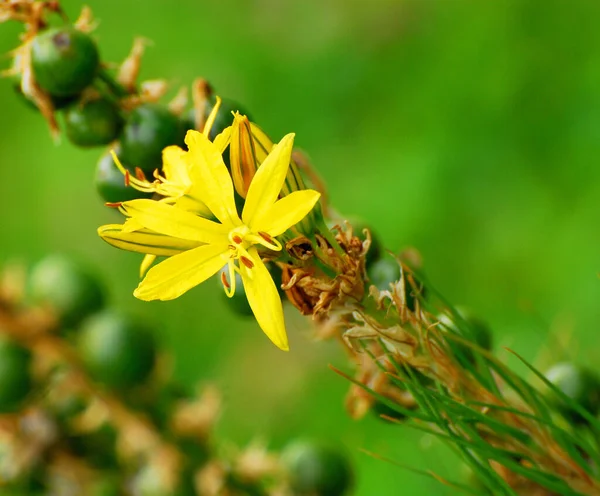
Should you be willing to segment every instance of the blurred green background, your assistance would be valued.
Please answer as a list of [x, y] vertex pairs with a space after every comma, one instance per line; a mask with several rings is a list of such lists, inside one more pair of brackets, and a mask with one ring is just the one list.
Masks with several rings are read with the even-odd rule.
[[[134, 35], [152, 39], [142, 71], [142, 78], [168, 77], [175, 87], [203, 75], [223, 94], [243, 102], [274, 140], [293, 130], [329, 186], [332, 202], [340, 211], [367, 219], [392, 251], [413, 245], [422, 253], [429, 278], [451, 302], [469, 305], [491, 322], [501, 356], [508, 357], [501, 346], [509, 346], [534, 361], [551, 333], [574, 336], [566, 347], [551, 346], [553, 359], [571, 358], [597, 365], [600, 310], [600, 59], [599, 3], [591, 1], [550, 2], [539, 0], [468, 1], [338, 0], [223, 0], [216, 2], [200, 0], [103, 0], [89, 3], [100, 22], [96, 34], [104, 60], [119, 61], [128, 53]], [[328, 363], [349, 369], [339, 345], [310, 342], [310, 323], [289, 311], [290, 354], [276, 350], [252, 321], [239, 320], [228, 312], [217, 281], [209, 281], [174, 302], [147, 304], [133, 299], [140, 257], [110, 248], [96, 236], [97, 225], [118, 221], [118, 215], [104, 207], [94, 191], [93, 173], [100, 150], [82, 151], [64, 142], [54, 145], [41, 118], [17, 99], [8, 80], [0, 81], [2, 128], [0, 135], [0, 262], [16, 258], [33, 262], [49, 252], [67, 252], [97, 266], [111, 290], [111, 302], [156, 320], [160, 339], [173, 354], [175, 375], [187, 383], [216, 382], [224, 393], [226, 408], [219, 426], [219, 435], [240, 445], [261, 436], [277, 448], [296, 436], [320, 436], [341, 440], [352, 453], [358, 468], [357, 495], [454, 494], [453, 490], [358, 452], [361, 446], [409, 465], [430, 469], [450, 478], [461, 478], [459, 463], [440, 443], [406, 428], [385, 424], [372, 417], [355, 423], [346, 416], [342, 403], [349, 384], [326, 368]], [[20, 26], [10, 23], [0, 27], [0, 52], [15, 47]], [[82, 3], [64, 0], [67, 13], [76, 18]]]

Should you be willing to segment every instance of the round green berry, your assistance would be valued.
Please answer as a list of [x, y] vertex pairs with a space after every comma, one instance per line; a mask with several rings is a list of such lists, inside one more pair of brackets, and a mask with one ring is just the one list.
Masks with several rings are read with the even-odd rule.
[[[587, 369], [575, 364], [568, 362], [562, 362], [555, 365], [548, 370], [545, 375], [548, 380], [558, 389], [569, 398], [595, 416], [600, 410], [600, 381], [598, 377]], [[580, 423], [584, 421], [581, 415], [576, 412], [569, 406], [555, 393], [551, 391], [549, 398], [563, 413], [566, 417], [575, 422]]]
[[66, 97], [78, 94], [90, 84], [96, 76], [99, 66], [99, 53], [95, 42], [89, 35], [71, 27], [62, 27], [47, 30], [37, 35], [33, 40], [31, 47], [32, 64], [35, 80], [39, 86], [53, 96]]
[[162, 159], [162, 150], [169, 145], [183, 145], [185, 134], [184, 128], [179, 118], [169, 111], [167, 107], [154, 103], [146, 103], [132, 110], [126, 121], [122, 131], [121, 144], [121, 150], [124, 161], [132, 166], [137, 167], [150, 174], [161, 167]]
[[[141, 198], [149, 198], [153, 193], [141, 192], [132, 187], [127, 185], [123, 173], [118, 169], [110, 152], [106, 152], [100, 159], [97, 164], [95, 178], [96, 189], [103, 201], [110, 203], [114, 203]], [[121, 153], [119, 145], [114, 149], [120, 160]], [[130, 167], [124, 164], [131, 174], [135, 176], [135, 171]]]
[[319, 441], [299, 441], [287, 446], [282, 454], [282, 459], [288, 471], [290, 486], [295, 496], [341, 496], [347, 493], [353, 483], [353, 474], [350, 462], [346, 455], [337, 447]]
[[154, 368], [156, 357], [156, 344], [152, 333], [145, 323], [132, 317], [112, 311], [105, 311], [92, 316], [84, 322], [80, 331], [78, 345], [83, 363], [96, 380], [110, 387], [117, 389], [126, 389], [145, 382]]
[[104, 288], [96, 276], [85, 267], [73, 260], [61, 255], [51, 255], [41, 260], [32, 268], [29, 279], [29, 290], [31, 298], [35, 303], [51, 308], [62, 326], [68, 328], [76, 325], [89, 315], [103, 307], [105, 302]]
[[31, 389], [32, 384], [32, 380], [30, 372], [31, 358], [31, 353], [26, 349], [7, 337], [1, 336], [0, 339], [0, 413], [7, 413], [16, 411], [22, 406]]
[[115, 103], [103, 98], [84, 102], [78, 102], [68, 108], [65, 113], [65, 119], [66, 133], [70, 141], [77, 146], [88, 147], [105, 145], [115, 140], [118, 136], [122, 126], [122, 118], [118, 107]]

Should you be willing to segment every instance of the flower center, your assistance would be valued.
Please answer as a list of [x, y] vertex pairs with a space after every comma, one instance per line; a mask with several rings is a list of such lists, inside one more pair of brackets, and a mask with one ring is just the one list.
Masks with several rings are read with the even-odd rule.
[[228, 266], [229, 278], [223, 272], [221, 276], [222, 282], [227, 296], [232, 297], [235, 292], [235, 272], [239, 273], [240, 270], [233, 261], [238, 260], [247, 268], [251, 269], [255, 266], [255, 262], [247, 250], [255, 244], [259, 244], [273, 251], [280, 251], [282, 247], [281, 243], [267, 233], [262, 231], [255, 233], [250, 230], [248, 226], [244, 225], [233, 228], [228, 235], [230, 255], [229, 256]]

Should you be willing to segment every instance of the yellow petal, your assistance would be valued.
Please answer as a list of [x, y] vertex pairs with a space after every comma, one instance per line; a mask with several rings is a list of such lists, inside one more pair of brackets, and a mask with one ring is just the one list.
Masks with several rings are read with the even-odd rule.
[[97, 231], [104, 241], [118, 248], [138, 253], [149, 254], [160, 256], [172, 256], [199, 246], [198, 242], [169, 236], [145, 230], [130, 232], [123, 230], [123, 225], [114, 224], [101, 226]]
[[230, 226], [236, 226], [241, 224], [235, 207], [233, 185], [230, 175], [223, 161], [220, 151], [205, 135], [191, 129], [186, 136], [186, 143], [190, 150], [187, 156], [189, 166], [188, 171], [200, 198], [221, 222]]
[[265, 232], [272, 236], [277, 236], [281, 234], [304, 218], [312, 209], [321, 196], [317, 191], [311, 190], [303, 190], [301, 191], [296, 191], [274, 203], [270, 208], [263, 212], [253, 219], [249, 229], [255, 232]]
[[225, 129], [221, 133], [217, 135], [213, 141], [213, 143], [220, 152], [222, 154], [230, 143], [231, 129], [231, 125]]
[[125, 232], [133, 232], [138, 231], [144, 229], [144, 226], [142, 225], [137, 221], [131, 218], [127, 218], [124, 223], [122, 227], [122, 231]]
[[146, 254], [140, 266], [140, 278], [143, 278], [146, 273], [155, 261], [157, 257], [155, 256], [157, 255]]
[[288, 340], [286, 333], [281, 299], [280, 298], [274, 282], [269, 272], [257, 253], [256, 248], [252, 247], [248, 251], [252, 258], [254, 265], [251, 269], [247, 268], [244, 264], [240, 264], [240, 271], [246, 295], [251, 308], [260, 327], [276, 346], [285, 351], [289, 350]]
[[229, 230], [222, 225], [165, 203], [147, 199], [137, 199], [131, 201], [123, 202], [120, 209], [124, 214], [129, 216], [146, 228], [159, 233], [179, 238], [206, 243], [221, 243], [226, 236]]
[[294, 134], [288, 134], [276, 145], [258, 169], [250, 185], [244, 206], [242, 218], [246, 225], [250, 225], [253, 218], [270, 208], [275, 202], [280, 192], [288, 170], [294, 139]]
[[228, 249], [227, 245], [204, 245], [194, 249], [184, 252], [163, 261], [149, 270], [145, 278], [134, 292], [134, 296], [144, 301], [157, 300], [170, 300], [178, 297], [190, 289], [206, 280], [222, 268], [227, 261]]
[[162, 167], [165, 178], [170, 182], [175, 183], [182, 186], [182, 188], [189, 186], [191, 182], [189, 176], [187, 166], [187, 162], [185, 158], [187, 152], [177, 146], [169, 146], [163, 149], [162, 156], [163, 165]]

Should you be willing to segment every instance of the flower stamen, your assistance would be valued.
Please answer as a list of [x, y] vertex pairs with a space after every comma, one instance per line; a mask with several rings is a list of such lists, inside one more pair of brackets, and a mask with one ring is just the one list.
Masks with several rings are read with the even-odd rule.
[[232, 239], [236, 244], [240, 244], [244, 241], [243, 240], [239, 235], [234, 235], [232, 238]]
[[225, 273], [226, 272], [221, 272], [221, 281], [226, 290], [232, 289], [231, 288], [231, 287], [228, 281], [227, 282], [227, 277]]
[[258, 233], [263, 239], [269, 243], [274, 244], [275, 239], [271, 237], [268, 233], [261, 231], [258, 232]]
[[254, 263], [248, 258], [242, 255], [242, 256], [239, 257], [240, 261], [248, 268], [251, 269], [254, 267]]

